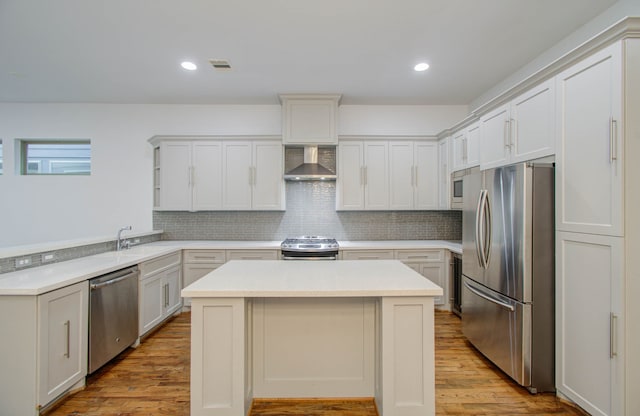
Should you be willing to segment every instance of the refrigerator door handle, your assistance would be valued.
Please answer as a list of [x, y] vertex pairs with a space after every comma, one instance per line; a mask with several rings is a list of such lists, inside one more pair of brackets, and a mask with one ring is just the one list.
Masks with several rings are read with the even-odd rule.
[[481, 190], [478, 199], [475, 215], [475, 242], [476, 254], [479, 266], [483, 268], [483, 263], [481, 255], [481, 242], [480, 235], [481, 237], [480, 224], [480, 216], [481, 208], [483, 197], [483, 190]]
[[483, 208], [484, 215], [485, 220], [483, 224], [484, 227], [483, 232], [483, 253], [484, 268], [487, 269], [489, 265], [490, 259], [491, 250], [492, 234], [492, 215], [488, 192], [489, 191], [485, 190]]
[[481, 292], [470, 285], [465, 281], [463, 283], [470, 291], [478, 296], [495, 304], [509, 310], [509, 311], [514, 312], [515, 308], [511, 305], [491, 297]]

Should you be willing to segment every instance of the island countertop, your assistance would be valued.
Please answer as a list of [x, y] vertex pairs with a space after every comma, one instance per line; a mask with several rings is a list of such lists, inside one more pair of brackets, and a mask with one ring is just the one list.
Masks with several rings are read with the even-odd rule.
[[284, 261], [274, 260], [234, 260], [228, 262], [185, 288], [181, 292], [183, 297], [201, 298], [222, 297], [339, 297], [440, 296], [444, 293], [442, 289], [398, 260]]

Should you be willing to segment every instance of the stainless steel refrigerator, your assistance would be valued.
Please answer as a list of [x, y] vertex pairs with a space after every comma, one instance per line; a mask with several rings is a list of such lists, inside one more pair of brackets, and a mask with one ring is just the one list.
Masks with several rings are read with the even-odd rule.
[[514, 380], [532, 392], [555, 391], [554, 367], [554, 170], [551, 164], [521, 163], [465, 175], [463, 182], [463, 247], [462, 330], [467, 339], [484, 355]]

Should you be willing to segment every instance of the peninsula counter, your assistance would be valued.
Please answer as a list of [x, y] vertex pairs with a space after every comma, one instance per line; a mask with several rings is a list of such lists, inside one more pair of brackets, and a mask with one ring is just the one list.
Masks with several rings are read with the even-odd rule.
[[191, 366], [191, 415], [245, 416], [249, 411], [253, 398], [346, 397], [374, 397], [380, 414], [386, 416], [435, 415], [434, 336], [434, 297], [442, 295], [442, 289], [397, 260], [319, 261], [252, 261], [229, 262], [182, 290], [182, 297], [192, 297]]

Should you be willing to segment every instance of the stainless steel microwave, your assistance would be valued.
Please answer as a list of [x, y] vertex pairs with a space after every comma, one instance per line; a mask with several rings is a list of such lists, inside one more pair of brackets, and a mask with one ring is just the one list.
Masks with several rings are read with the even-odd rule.
[[450, 209], [463, 209], [463, 178], [467, 170], [461, 170], [452, 173], [451, 176]]

